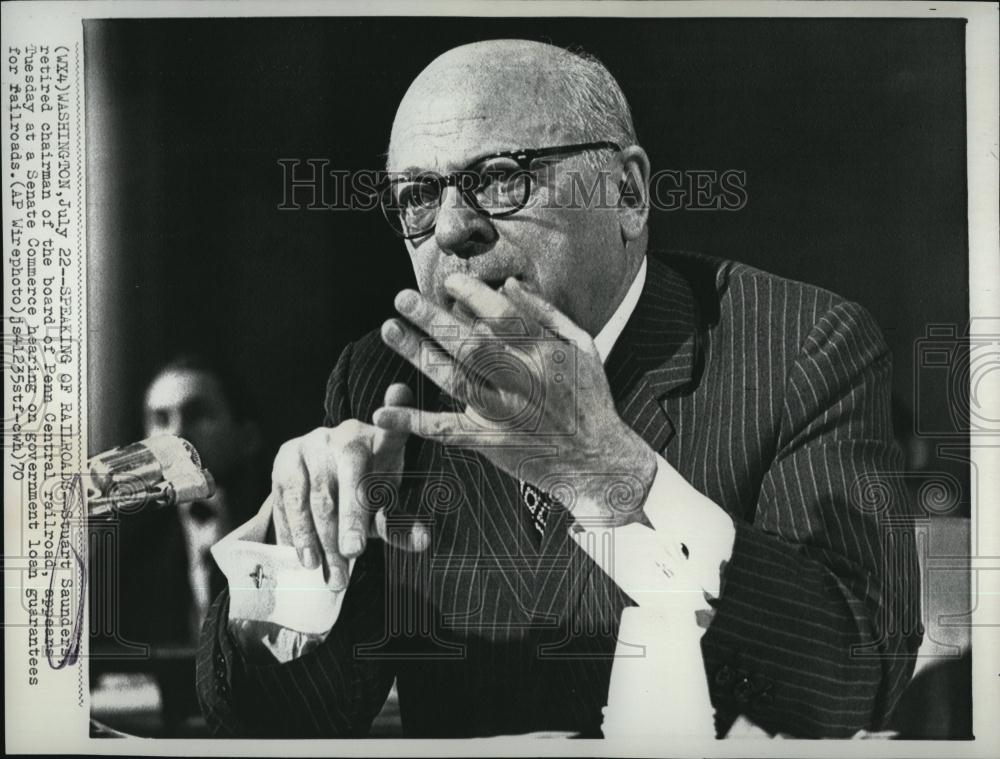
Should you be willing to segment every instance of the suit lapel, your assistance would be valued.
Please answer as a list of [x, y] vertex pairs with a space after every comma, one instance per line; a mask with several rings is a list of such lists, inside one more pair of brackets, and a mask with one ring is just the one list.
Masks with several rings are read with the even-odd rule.
[[[659, 260], [649, 256], [646, 282], [636, 308], [608, 358], [605, 369], [617, 411], [625, 423], [639, 434], [661, 456], [676, 432], [665, 407], [665, 399], [696, 381], [700, 362], [696, 303], [691, 287], [683, 277]], [[581, 561], [583, 553], [569, 536], [570, 515], [561, 508], [550, 515], [537, 564], [535, 613], [562, 616], [567, 612], [583, 588], [594, 565], [589, 559]]]
[[657, 452], [661, 454], [674, 434], [674, 428], [662, 402], [665, 397], [686, 387], [695, 379], [699, 360], [696, 303], [690, 286], [685, 279], [661, 261], [650, 256], [646, 284], [635, 310], [608, 358], [605, 367], [615, 404], [621, 418]]

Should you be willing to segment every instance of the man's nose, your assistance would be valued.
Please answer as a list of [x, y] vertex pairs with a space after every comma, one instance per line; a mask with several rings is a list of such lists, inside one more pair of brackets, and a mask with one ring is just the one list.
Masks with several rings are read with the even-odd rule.
[[435, 240], [439, 248], [446, 253], [453, 254], [463, 258], [470, 258], [485, 252], [490, 249], [497, 238], [497, 232], [491, 220], [481, 214], [463, 197], [456, 187], [447, 187], [441, 197], [439, 210], [435, 224]]

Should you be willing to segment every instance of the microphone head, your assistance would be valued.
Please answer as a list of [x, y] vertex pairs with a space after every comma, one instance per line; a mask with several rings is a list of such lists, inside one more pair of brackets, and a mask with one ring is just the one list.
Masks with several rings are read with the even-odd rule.
[[87, 491], [89, 516], [101, 516], [116, 511], [134, 512], [144, 507], [159, 508], [211, 497], [215, 491], [215, 482], [210, 473], [202, 467], [201, 457], [189, 441], [173, 435], [163, 434], [103, 452], [88, 460], [89, 480]]

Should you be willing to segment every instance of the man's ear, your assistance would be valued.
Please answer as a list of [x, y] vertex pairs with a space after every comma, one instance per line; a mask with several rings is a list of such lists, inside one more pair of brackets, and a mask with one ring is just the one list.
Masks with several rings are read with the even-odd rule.
[[650, 163], [646, 153], [640, 146], [632, 145], [623, 149], [620, 155], [622, 163], [621, 174], [618, 185], [618, 213], [623, 239], [629, 241], [637, 239], [642, 233], [647, 223], [649, 211], [649, 189]]

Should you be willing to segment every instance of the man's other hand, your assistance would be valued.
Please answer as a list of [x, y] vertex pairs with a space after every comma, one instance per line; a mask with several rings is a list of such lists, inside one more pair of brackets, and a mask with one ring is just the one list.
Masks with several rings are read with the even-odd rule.
[[[361, 555], [372, 536], [390, 541], [384, 510], [372, 508], [367, 497], [369, 475], [377, 475], [379, 484], [399, 487], [407, 433], [382, 429], [353, 419], [332, 428], [319, 428], [283, 444], [275, 458], [272, 474], [273, 517], [278, 545], [294, 545], [303, 566], [312, 569], [323, 563], [328, 584], [332, 590], [341, 590], [348, 584], [348, 560]], [[415, 523], [406, 536], [400, 539], [393, 530], [392, 543], [407, 550], [423, 551], [430, 543], [426, 527]], [[413, 405], [413, 394], [404, 384], [393, 384], [386, 392], [384, 404], [390, 407]]]

